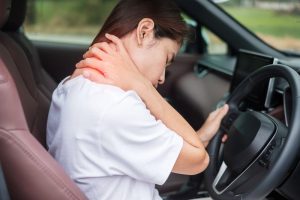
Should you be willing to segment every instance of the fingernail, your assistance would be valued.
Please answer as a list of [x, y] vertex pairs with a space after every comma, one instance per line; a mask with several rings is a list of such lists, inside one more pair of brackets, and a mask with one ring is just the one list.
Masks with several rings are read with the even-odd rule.
[[229, 107], [226, 103], [223, 108], [224, 111], [225, 109], [226, 113], [229, 109]]

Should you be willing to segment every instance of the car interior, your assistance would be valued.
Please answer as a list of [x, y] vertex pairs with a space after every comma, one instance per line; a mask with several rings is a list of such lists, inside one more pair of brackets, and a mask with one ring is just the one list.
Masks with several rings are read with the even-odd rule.
[[[157, 187], [162, 197], [168, 200], [183, 199], [298, 199], [300, 195], [297, 185], [300, 181], [300, 126], [297, 122], [300, 112], [300, 79], [298, 73], [300, 69], [300, 55], [292, 52], [282, 52], [267, 44], [246, 28], [212, 1], [182, 0], [174, 0], [182, 10], [198, 23], [193, 27], [197, 36], [194, 40], [186, 43], [172, 65], [166, 69], [166, 82], [157, 89], [160, 93], [191, 125], [195, 130], [199, 129], [210, 112], [225, 103], [229, 104], [231, 110], [223, 121], [220, 130], [207, 149], [211, 159], [210, 165], [205, 173], [193, 176], [172, 174], [164, 185]], [[89, 45], [32, 40], [27, 37], [23, 29], [28, 0], [0, 0], [0, 159], [0, 199], [6, 200], [13, 199], [31, 200], [36, 199], [86, 199], [86, 197], [47, 151], [46, 140], [46, 124], [52, 93], [59, 82], [74, 70], [74, 65], [80, 60]], [[227, 54], [208, 54], [208, 43], [202, 32], [206, 28], [226, 42]], [[220, 143], [223, 132], [228, 133], [230, 139], [224, 144]], [[230, 137], [233, 133], [237, 137]]]

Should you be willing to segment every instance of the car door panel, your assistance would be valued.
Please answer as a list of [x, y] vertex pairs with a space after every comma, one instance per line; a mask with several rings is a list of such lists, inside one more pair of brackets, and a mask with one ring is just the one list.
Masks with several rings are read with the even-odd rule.
[[201, 125], [211, 111], [215, 110], [217, 104], [223, 97], [229, 89], [229, 81], [223, 76], [213, 72], [209, 72], [203, 77], [198, 77], [195, 72], [190, 72], [181, 77], [175, 84], [172, 94], [172, 98], [174, 102], [174, 107], [187, 119], [194, 129], [199, 129]]
[[[171, 66], [167, 68], [167, 74], [165, 83], [158, 88], [159, 91], [186, 119], [196, 130], [203, 122], [203, 121], [212, 110], [214, 110], [217, 103], [229, 90], [231, 76], [220, 71], [218, 71], [211, 66], [218, 66], [219, 64], [210, 62], [210, 66], [202, 64], [205, 63], [209, 63], [205, 60], [212, 60], [205, 56], [185, 54], [179, 54], [176, 58], [174, 63]], [[227, 67], [232, 71], [235, 62], [223, 56], [224, 62], [223, 66]], [[203, 69], [199, 73], [199, 64], [200, 62]], [[217, 59], [218, 63], [221, 63], [220, 59]]]

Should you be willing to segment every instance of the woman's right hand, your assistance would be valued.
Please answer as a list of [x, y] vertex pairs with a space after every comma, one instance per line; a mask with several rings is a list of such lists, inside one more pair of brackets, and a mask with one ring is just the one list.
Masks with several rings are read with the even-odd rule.
[[73, 75], [76, 76], [80, 74], [93, 81], [98, 83], [109, 84], [117, 86], [125, 90], [135, 90], [138, 92], [143, 84], [149, 84], [149, 81], [141, 74], [136, 66], [128, 54], [121, 40], [117, 37], [112, 35], [106, 34], [107, 39], [111, 41], [109, 44], [105, 42], [99, 43], [94, 44], [84, 55], [83, 60], [76, 64], [76, 70]]
[[[201, 140], [205, 146], [207, 146], [211, 139], [212, 139], [219, 129], [221, 124], [222, 119], [223, 119], [228, 112], [229, 108], [229, 107], [226, 103], [224, 106], [210, 113], [208, 117], [204, 123], [201, 127], [197, 132]], [[224, 135], [222, 139], [222, 142], [225, 142], [227, 138], [227, 135]]]

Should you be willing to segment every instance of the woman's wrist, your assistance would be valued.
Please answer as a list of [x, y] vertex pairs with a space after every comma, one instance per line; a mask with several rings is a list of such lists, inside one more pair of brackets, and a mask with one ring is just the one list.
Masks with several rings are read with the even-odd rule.
[[202, 142], [205, 147], [207, 147], [207, 145], [208, 145], [210, 140], [208, 138], [203, 131], [202, 132], [200, 128], [197, 132], [198, 137], [199, 137], [201, 142]]

